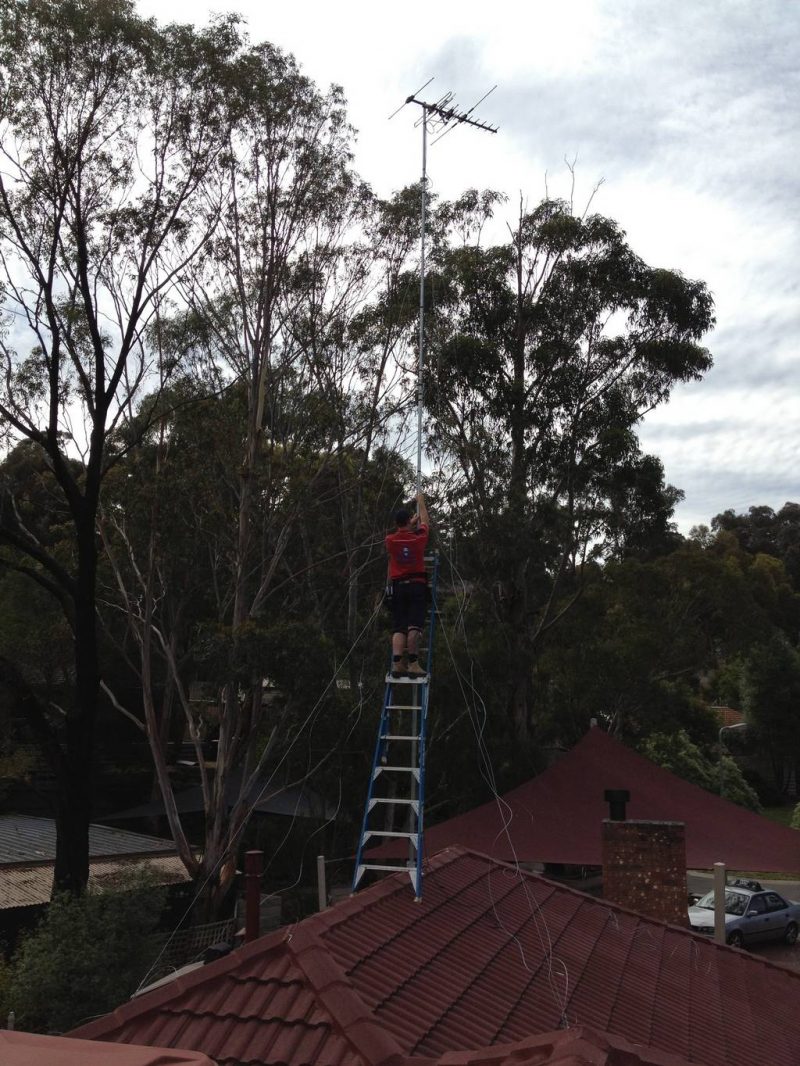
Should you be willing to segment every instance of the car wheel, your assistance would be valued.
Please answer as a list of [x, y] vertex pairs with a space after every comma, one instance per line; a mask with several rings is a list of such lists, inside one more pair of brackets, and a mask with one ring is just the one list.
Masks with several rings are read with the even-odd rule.
[[743, 944], [743, 937], [741, 932], [735, 929], [727, 938], [727, 944], [737, 948], [742, 948]]
[[787, 927], [784, 936], [784, 941], [787, 945], [791, 946], [795, 944], [798, 938], [798, 927], [796, 923], [792, 922]]

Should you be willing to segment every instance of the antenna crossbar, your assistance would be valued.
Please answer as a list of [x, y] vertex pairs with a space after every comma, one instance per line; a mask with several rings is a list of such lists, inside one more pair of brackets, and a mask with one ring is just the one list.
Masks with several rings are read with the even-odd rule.
[[463, 123], [491, 133], [498, 133], [498, 127], [470, 117], [474, 107], [466, 111], [450, 104], [452, 93], [448, 93], [435, 103], [430, 103], [423, 101], [412, 95], [406, 99], [405, 104], [413, 103], [422, 107], [425, 115], [435, 115], [439, 117], [445, 126], [451, 123]]

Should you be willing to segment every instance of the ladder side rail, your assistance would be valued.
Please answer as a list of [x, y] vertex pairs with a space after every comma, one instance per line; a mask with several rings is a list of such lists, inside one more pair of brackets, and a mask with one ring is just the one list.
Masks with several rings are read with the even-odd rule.
[[[414, 686], [412, 698], [413, 704], [411, 734], [420, 738], [411, 742], [409, 750], [410, 767], [419, 768], [420, 752], [424, 743], [424, 736], [422, 730], [421, 712], [424, 699], [423, 693], [427, 690], [427, 684]], [[410, 799], [419, 803], [419, 777], [412, 775], [409, 781], [409, 795]], [[409, 809], [408, 824], [408, 830], [412, 831], [414, 827], [414, 820], [416, 816], [416, 829], [418, 833], [419, 811], [419, 805], [415, 812]], [[417, 856], [417, 851], [409, 842], [408, 859], [410, 864], [416, 864]]]
[[424, 812], [425, 790], [426, 738], [425, 736], [429, 697], [429, 685], [424, 687], [422, 695], [421, 728], [421, 738], [418, 763], [419, 777], [417, 785], [418, 806], [417, 825], [417, 845], [415, 859], [415, 896], [418, 901], [422, 899], [422, 874], [424, 843]]
[[380, 722], [374, 750], [372, 766], [368, 788], [367, 800], [365, 806], [356, 858], [352, 888], [352, 892], [356, 890], [362, 869], [362, 854], [366, 841], [367, 825], [372, 807], [373, 793], [377, 776], [375, 772], [380, 762], [383, 741], [381, 736], [389, 730], [389, 715], [387, 707], [391, 700], [391, 684], [386, 683]]
[[439, 568], [439, 552], [434, 553], [430, 587], [431, 593], [430, 615], [428, 629], [428, 646], [426, 666], [428, 671], [429, 681], [422, 694], [423, 707], [420, 725], [420, 736], [419, 779], [417, 790], [419, 801], [419, 814], [417, 822], [418, 842], [416, 853], [416, 876], [415, 891], [417, 899], [422, 898], [422, 870], [424, 855], [424, 824], [425, 776], [427, 737], [427, 722], [430, 688], [436, 617], [438, 612], [437, 596]]

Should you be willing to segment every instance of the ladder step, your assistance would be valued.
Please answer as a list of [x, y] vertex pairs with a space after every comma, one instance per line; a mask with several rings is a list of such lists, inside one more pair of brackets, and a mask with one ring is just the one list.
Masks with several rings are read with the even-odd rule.
[[386, 831], [368, 830], [365, 834], [365, 839], [370, 837], [393, 838], [397, 838], [410, 839], [414, 841], [418, 840], [418, 834], [414, 833], [397, 831]]
[[407, 705], [387, 704], [385, 710], [420, 710], [422, 709], [420, 705]]
[[387, 673], [385, 681], [391, 684], [408, 684], [417, 685], [428, 684], [430, 679], [429, 675], [414, 678], [403, 676], [396, 678], [392, 677], [391, 674]]
[[420, 735], [402, 735], [382, 734], [380, 738], [382, 740], [405, 741], [420, 741], [421, 737]]
[[397, 865], [381, 864], [363, 863], [358, 869], [365, 870], [388, 871], [399, 872], [408, 872], [409, 868], [407, 865]]
[[417, 767], [401, 766], [381, 764], [380, 766], [376, 766], [373, 772], [373, 781], [377, 780], [378, 776], [385, 771], [393, 771], [412, 774], [416, 782], [420, 784], [420, 769]]
[[402, 805], [411, 806], [415, 808], [418, 807], [418, 800], [414, 799], [400, 798], [384, 798], [372, 798], [370, 802], [373, 805], [379, 804], [384, 805]]

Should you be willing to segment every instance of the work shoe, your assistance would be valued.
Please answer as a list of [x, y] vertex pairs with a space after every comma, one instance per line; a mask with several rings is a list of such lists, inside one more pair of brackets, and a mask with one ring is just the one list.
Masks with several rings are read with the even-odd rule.
[[421, 664], [417, 661], [413, 661], [408, 663], [406, 670], [406, 675], [412, 678], [419, 678], [427, 676], [427, 672]]
[[390, 673], [392, 678], [400, 678], [407, 673], [408, 667], [406, 656], [402, 656], [398, 662], [393, 661], [391, 666]]

